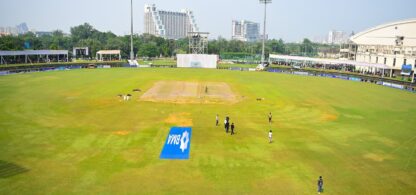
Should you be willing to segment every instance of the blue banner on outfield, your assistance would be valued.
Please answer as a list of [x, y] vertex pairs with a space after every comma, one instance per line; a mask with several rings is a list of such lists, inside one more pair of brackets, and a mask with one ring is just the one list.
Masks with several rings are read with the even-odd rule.
[[166, 139], [164, 146], [160, 155], [161, 160], [162, 159], [189, 159], [190, 147], [192, 131], [192, 127], [172, 127]]

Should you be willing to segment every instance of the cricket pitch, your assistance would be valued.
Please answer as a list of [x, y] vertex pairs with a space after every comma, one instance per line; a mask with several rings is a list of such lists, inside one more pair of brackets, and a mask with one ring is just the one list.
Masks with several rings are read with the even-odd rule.
[[140, 97], [140, 100], [145, 101], [157, 102], [180, 103], [191, 103], [195, 104], [206, 103], [234, 103], [238, 102], [238, 98], [233, 92], [228, 84], [223, 82], [195, 82], [173, 81], [159, 81], [154, 84], [149, 90]]

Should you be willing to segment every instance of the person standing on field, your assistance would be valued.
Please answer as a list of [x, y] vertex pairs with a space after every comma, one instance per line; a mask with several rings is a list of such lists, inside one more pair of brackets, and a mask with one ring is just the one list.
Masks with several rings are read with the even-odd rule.
[[231, 125], [231, 135], [235, 134], [234, 133], [234, 129], [235, 127], [233, 122]]
[[230, 124], [229, 125], [230, 118], [227, 116], [226, 115], [225, 122], [225, 129], [227, 134], [229, 132]]
[[219, 117], [217, 113], [216, 118], [216, 126], [220, 125], [219, 124]]
[[270, 130], [268, 135], [269, 139], [269, 143], [272, 143], [272, 130]]
[[269, 122], [270, 125], [272, 121], [272, 113], [270, 112], [268, 116]]
[[227, 133], [227, 120], [225, 118], [224, 123], [224, 128]]
[[322, 191], [323, 193], [323, 180], [322, 176], [320, 176], [317, 183], [318, 187], [318, 193], [319, 195]]

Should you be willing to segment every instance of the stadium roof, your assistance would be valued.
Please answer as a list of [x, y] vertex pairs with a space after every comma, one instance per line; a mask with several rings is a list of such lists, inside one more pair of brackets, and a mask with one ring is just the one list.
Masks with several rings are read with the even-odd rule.
[[367, 67], [385, 69], [391, 69], [390, 67], [384, 64], [379, 64], [362, 62], [343, 60], [332, 59], [314, 58], [298, 56], [278, 55], [271, 54], [269, 58], [274, 59], [278, 59], [288, 61], [295, 61], [312, 62], [322, 64], [341, 65], [351, 65], [356, 66]]
[[97, 54], [104, 55], [118, 55], [122, 52], [119, 50], [101, 50], [97, 52]]
[[0, 56], [18, 56], [35, 55], [68, 55], [68, 51], [66, 50], [23, 50], [19, 51], [0, 51]]
[[371, 28], [361, 32], [351, 37], [350, 40], [357, 44], [368, 45], [391, 45], [396, 46], [395, 40], [396, 41], [398, 37], [404, 37], [403, 46], [412, 46], [412, 47], [416, 46], [416, 18], [412, 18], [414, 19], [409, 19], [405, 20], [388, 23]]

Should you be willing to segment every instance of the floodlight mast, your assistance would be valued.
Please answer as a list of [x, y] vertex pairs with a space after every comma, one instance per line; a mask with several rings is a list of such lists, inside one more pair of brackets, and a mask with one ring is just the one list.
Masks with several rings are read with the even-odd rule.
[[130, 59], [130, 60], [134, 60], [134, 56], [133, 45], [133, 0], [131, 0], [131, 38], [130, 36], [131, 41], [130, 39], [131, 44]]
[[264, 20], [263, 31], [262, 48], [261, 65], [264, 66], [265, 56], [265, 47], [266, 31], [266, 22], [267, 8], [267, 4], [271, 4], [272, 2], [272, 0], [260, 0], [258, 1], [262, 4], [264, 4]]

